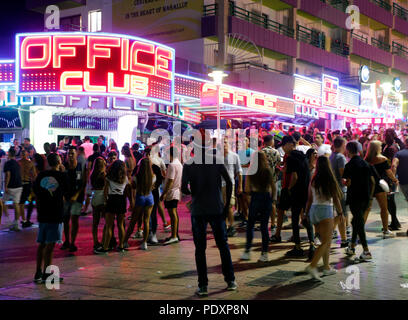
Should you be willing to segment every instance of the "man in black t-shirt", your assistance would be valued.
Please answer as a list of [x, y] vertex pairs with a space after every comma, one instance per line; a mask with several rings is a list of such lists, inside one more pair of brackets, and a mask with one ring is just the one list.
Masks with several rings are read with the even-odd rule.
[[286, 161], [286, 174], [290, 176], [290, 182], [288, 186], [288, 191], [291, 205], [292, 219], [293, 240], [295, 243], [295, 247], [286, 253], [289, 256], [303, 256], [304, 252], [300, 244], [299, 221], [300, 216], [302, 216], [302, 224], [307, 230], [310, 245], [309, 250], [309, 259], [313, 258], [314, 248], [314, 238], [313, 229], [309, 221], [304, 217], [306, 204], [308, 197], [308, 191], [310, 180], [310, 173], [308, 163], [306, 157], [303, 152], [295, 150], [296, 145], [294, 139], [289, 136], [285, 136], [282, 142], [282, 147], [286, 155], [288, 155]]
[[[5, 164], [3, 170], [5, 174], [5, 188], [4, 192], [3, 201], [7, 201], [12, 200], [14, 205], [15, 211], [15, 218], [13, 222], [10, 227], [10, 231], [21, 231], [18, 224], [19, 218], [22, 215], [20, 205], [19, 205], [22, 192], [23, 189], [22, 184], [20, 166], [16, 160], [16, 151], [14, 147], [10, 147], [8, 154], [8, 160]], [[4, 212], [7, 217], [7, 206], [4, 206]]]
[[346, 255], [353, 256], [355, 253], [355, 249], [357, 242], [357, 235], [364, 249], [364, 251], [359, 258], [363, 260], [371, 260], [372, 258], [366, 239], [364, 214], [368, 207], [374, 192], [375, 181], [373, 176], [373, 172], [369, 164], [358, 155], [358, 147], [356, 142], [352, 141], [347, 144], [346, 149], [350, 160], [346, 165], [344, 170], [343, 179], [346, 179], [347, 193], [347, 198], [346, 202], [349, 206], [353, 217], [352, 222], [352, 239], [350, 245], [346, 250]]
[[58, 171], [61, 161], [59, 155], [55, 153], [51, 153], [47, 158], [51, 170], [40, 172], [35, 181], [33, 187], [34, 192], [36, 196], [37, 206], [37, 217], [39, 225], [37, 240], [39, 244], [37, 254], [37, 261], [36, 272], [33, 280], [38, 283], [44, 283], [50, 275], [49, 270], [47, 273], [47, 267], [52, 265], [53, 252], [55, 243], [62, 240], [62, 225], [64, 208], [63, 203], [63, 197], [67, 190], [68, 184], [66, 173]]
[[[65, 240], [63, 246], [59, 249], [64, 250], [69, 248], [69, 252], [73, 252], [77, 251], [77, 247], [75, 245], [75, 241], [78, 233], [79, 225], [79, 219], [84, 198], [84, 194], [86, 183], [86, 175], [85, 169], [77, 160], [76, 147], [70, 147], [68, 154], [68, 162], [64, 165], [67, 173], [69, 182], [66, 199], [64, 203], [64, 232]], [[70, 224], [69, 226], [70, 219], [72, 224], [71, 235], [71, 243], [70, 240]]]

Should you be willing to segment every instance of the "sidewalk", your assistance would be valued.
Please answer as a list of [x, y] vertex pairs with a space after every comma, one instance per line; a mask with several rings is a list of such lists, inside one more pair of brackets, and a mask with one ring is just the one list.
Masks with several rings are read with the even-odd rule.
[[[197, 284], [190, 216], [183, 203], [179, 207], [181, 243], [167, 246], [150, 246], [147, 252], [138, 249], [139, 240], [129, 242], [132, 246], [128, 252], [122, 253], [113, 252], [106, 256], [93, 255], [91, 230], [92, 216], [80, 217], [80, 229], [77, 244], [79, 250], [73, 255], [56, 248], [53, 264], [59, 267], [64, 281], [58, 290], [49, 290], [32, 282], [35, 270], [37, 228], [26, 229], [17, 233], [8, 231], [4, 222], [0, 227], [0, 299], [164, 299], [197, 299], [194, 295]], [[406, 201], [398, 198], [398, 214], [402, 227], [395, 238], [383, 240], [381, 236], [381, 225], [378, 207], [374, 207], [366, 227], [370, 250], [373, 255], [373, 261], [357, 264], [360, 272], [360, 290], [348, 290], [342, 288], [340, 282], [346, 283], [349, 275], [345, 269], [354, 263], [344, 257], [343, 249], [339, 249], [339, 240], [332, 247], [331, 263], [338, 271], [337, 275], [324, 278], [325, 283], [317, 283], [301, 272], [307, 265], [304, 258], [287, 258], [283, 255], [294, 245], [285, 241], [291, 236], [291, 230], [284, 230], [282, 234], [283, 243], [270, 245], [269, 262], [264, 264], [257, 263], [261, 248], [260, 232], [255, 232], [254, 247], [251, 261], [239, 261], [245, 244], [245, 233], [241, 231], [237, 236], [229, 240], [236, 277], [239, 287], [237, 292], [224, 292], [225, 284], [221, 273], [220, 258], [211, 232], [208, 236], [207, 255], [209, 286], [209, 299], [345, 299], [349, 300], [362, 299], [408, 299], [408, 271], [404, 266], [408, 265], [408, 256], [406, 231], [408, 227], [408, 211]], [[168, 233], [164, 232], [159, 218], [159, 240], [167, 237]], [[305, 230], [301, 229], [302, 241], [307, 239]], [[306, 241], [303, 247], [307, 254], [308, 246]], [[362, 250], [360, 245], [357, 250], [358, 255]], [[406, 283], [407, 288], [401, 287]]]

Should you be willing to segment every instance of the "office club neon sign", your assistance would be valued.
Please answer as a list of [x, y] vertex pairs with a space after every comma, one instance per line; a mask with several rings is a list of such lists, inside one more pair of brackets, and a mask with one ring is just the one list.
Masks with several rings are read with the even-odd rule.
[[17, 34], [16, 39], [16, 59], [17, 93], [21, 95], [46, 95], [55, 94], [74, 95], [83, 94], [121, 96], [129, 98], [142, 98], [168, 104], [173, 104], [174, 88], [174, 71], [175, 53], [173, 49], [163, 45], [135, 37], [112, 34], [78, 33], [65, 33], [49, 33]]

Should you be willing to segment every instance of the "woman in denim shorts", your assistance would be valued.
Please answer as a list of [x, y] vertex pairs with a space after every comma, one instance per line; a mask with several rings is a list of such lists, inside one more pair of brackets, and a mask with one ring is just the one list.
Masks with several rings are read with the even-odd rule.
[[155, 178], [152, 169], [151, 159], [147, 157], [140, 160], [140, 163], [136, 175], [133, 176], [132, 183], [133, 188], [136, 189], [135, 207], [132, 213], [130, 223], [126, 232], [125, 241], [125, 247], [128, 247], [128, 241], [140, 216], [142, 215], [144, 225], [143, 240], [141, 246], [141, 250], [147, 250], [147, 242], [149, 234], [149, 223], [150, 217], [154, 203], [154, 199], [152, 193], [152, 189], [154, 188]]
[[325, 276], [334, 274], [338, 271], [330, 268], [329, 261], [330, 248], [332, 239], [334, 218], [333, 207], [333, 201], [341, 220], [344, 216], [340, 201], [342, 197], [342, 193], [335, 178], [328, 158], [324, 156], [320, 156], [317, 161], [315, 172], [311, 180], [309, 191], [309, 196], [306, 208], [306, 214], [310, 220], [315, 226], [321, 237], [321, 244], [316, 250], [310, 265], [304, 270], [316, 279], [322, 281], [318, 273], [317, 265], [321, 257], [323, 259], [324, 267], [323, 274]]

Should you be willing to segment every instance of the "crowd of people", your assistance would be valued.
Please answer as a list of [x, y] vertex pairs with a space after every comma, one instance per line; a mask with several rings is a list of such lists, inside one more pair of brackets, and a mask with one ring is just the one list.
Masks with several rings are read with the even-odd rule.
[[[292, 240], [294, 247], [285, 254], [292, 257], [307, 256], [301, 246], [300, 228], [306, 229], [309, 243], [307, 272], [315, 279], [322, 280], [317, 268], [319, 261], [323, 258], [323, 276], [335, 274], [329, 263], [331, 244], [340, 235], [340, 246], [348, 257], [356, 255], [357, 241], [362, 245], [359, 260], [369, 260], [373, 258], [367, 243], [365, 226], [374, 198], [379, 203], [383, 238], [392, 237], [401, 226], [398, 220], [395, 194], [400, 190], [408, 201], [408, 133], [398, 127], [376, 130], [368, 129], [362, 131], [357, 128], [322, 132], [313, 127], [297, 130], [293, 126], [286, 131], [280, 126], [259, 130], [255, 148], [249, 135], [242, 139], [210, 138], [202, 132], [202, 142], [191, 140], [186, 147], [178, 137], [166, 144], [160, 138], [140, 152], [138, 143], [125, 145], [119, 150], [124, 160], [120, 160], [118, 146], [112, 138], [105, 147], [103, 135], [94, 144], [88, 136], [82, 140], [66, 138], [57, 143], [44, 143], [45, 154], [38, 154], [27, 138], [22, 146], [16, 139], [7, 154], [7, 160], [4, 166], [4, 193], [0, 211], [8, 216], [6, 201], [13, 201], [16, 215], [9, 230], [16, 231], [32, 226], [31, 215], [36, 206], [39, 225], [38, 238], [37, 266], [34, 281], [40, 283], [48, 278], [47, 267], [52, 264], [53, 251], [56, 243], [62, 243], [61, 249], [73, 253], [78, 250], [76, 242], [80, 226], [80, 216], [92, 211], [93, 219], [92, 228], [93, 250], [94, 254], [106, 254], [115, 249], [122, 253], [134, 244], [130, 239], [140, 239], [139, 248], [146, 251], [150, 245], [175, 244], [180, 241], [178, 206], [184, 195], [191, 195], [191, 200], [183, 201], [191, 213], [191, 226], [196, 249], [195, 256], [198, 274], [198, 296], [206, 296], [208, 283], [206, 261], [207, 224], [211, 225], [221, 258], [223, 275], [229, 291], [237, 289], [227, 237], [234, 237], [239, 232], [246, 232], [246, 244], [241, 259], [250, 261], [254, 230], [260, 230], [262, 237], [262, 248], [259, 262], [268, 262], [269, 245], [282, 242], [281, 232], [287, 213], [291, 213]], [[169, 237], [160, 241], [157, 237], [158, 223], [157, 213], [161, 218], [164, 230], [170, 233]], [[169, 155], [168, 161], [164, 161], [163, 150]], [[98, 231], [103, 220], [103, 232]]]

